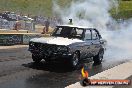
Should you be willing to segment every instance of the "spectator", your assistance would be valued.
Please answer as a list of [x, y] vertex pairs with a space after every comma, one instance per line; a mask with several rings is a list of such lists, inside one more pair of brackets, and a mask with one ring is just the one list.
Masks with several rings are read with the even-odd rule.
[[69, 23], [67, 24], [72, 25], [73, 25], [72, 20], [73, 19], [69, 19]]
[[45, 34], [46, 32], [46, 27], [44, 27], [43, 30], [42, 34]]
[[21, 23], [18, 21], [17, 20], [14, 26], [14, 30], [18, 30], [17, 31], [21, 29]]
[[45, 22], [45, 28], [46, 34], [49, 30], [49, 27], [50, 23], [48, 18]]

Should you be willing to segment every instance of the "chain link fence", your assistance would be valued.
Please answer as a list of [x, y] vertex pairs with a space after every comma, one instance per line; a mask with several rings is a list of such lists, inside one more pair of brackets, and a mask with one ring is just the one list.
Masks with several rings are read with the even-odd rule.
[[[14, 29], [15, 26], [17, 21], [8, 21], [4, 19], [1, 19], [0, 17], [0, 29], [5, 29], [10, 30]], [[26, 21], [20, 20], [19, 22], [21, 26], [20, 29], [27, 30], [29, 30], [34, 31], [35, 29], [35, 25], [33, 21]]]

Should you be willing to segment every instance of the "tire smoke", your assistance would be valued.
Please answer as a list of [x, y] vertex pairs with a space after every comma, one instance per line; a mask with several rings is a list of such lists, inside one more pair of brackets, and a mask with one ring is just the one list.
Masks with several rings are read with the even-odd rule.
[[125, 60], [129, 59], [128, 60], [132, 59], [132, 23], [132, 19], [127, 20], [119, 22], [118, 22], [114, 19], [111, 17], [110, 13], [109, 13], [112, 8], [115, 7], [117, 8], [116, 11], [118, 12], [118, 1], [114, 0], [77, 0], [72, 0], [72, 2], [68, 6], [64, 8], [60, 7], [57, 3], [57, 1], [53, 1], [53, 13], [60, 17], [65, 25], [66, 24], [67, 24], [69, 20], [67, 19], [73, 19], [73, 24], [75, 25], [91, 27], [97, 28], [101, 33], [102, 37], [107, 40], [107, 49], [105, 53], [105, 59], [107, 59], [107, 61], [112, 60], [119, 60], [119, 61], [123, 59]]

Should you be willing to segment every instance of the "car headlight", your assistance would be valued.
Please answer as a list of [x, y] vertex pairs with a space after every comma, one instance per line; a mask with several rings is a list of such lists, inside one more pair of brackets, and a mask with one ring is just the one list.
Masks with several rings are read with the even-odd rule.
[[34, 43], [33, 42], [29, 42], [29, 46], [34, 46]]
[[57, 46], [57, 51], [66, 51], [64, 52], [68, 51], [68, 47], [64, 46], [59, 46], [58, 48]]

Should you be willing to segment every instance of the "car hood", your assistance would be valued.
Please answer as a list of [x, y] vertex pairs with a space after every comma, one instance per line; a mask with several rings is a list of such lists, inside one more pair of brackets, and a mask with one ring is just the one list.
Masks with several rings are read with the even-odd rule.
[[34, 38], [29, 41], [33, 42], [44, 43], [50, 44], [63, 45], [68, 45], [79, 42], [84, 42], [84, 41], [77, 39], [72, 39], [61, 37], [43, 37], [39, 38]]

